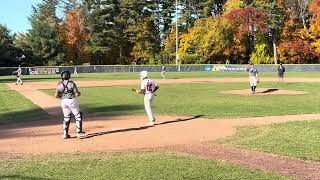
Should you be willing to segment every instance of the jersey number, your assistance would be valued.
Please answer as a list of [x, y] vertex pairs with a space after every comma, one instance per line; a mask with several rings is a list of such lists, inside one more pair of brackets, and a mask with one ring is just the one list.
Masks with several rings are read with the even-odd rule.
[[147, 91], [152, 92], [152, 83], [148, 83], [147, 86], [146, 90], [147, 88]]

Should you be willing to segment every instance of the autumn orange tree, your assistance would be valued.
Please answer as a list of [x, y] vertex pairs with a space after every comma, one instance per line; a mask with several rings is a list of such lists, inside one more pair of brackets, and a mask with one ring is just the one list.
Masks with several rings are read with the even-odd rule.
[[61, 27], [61, 31], [65, 41], [65, 46], [67, 50], [67, 61], [71, 64], [80, 64], [84, 62], [85, 52], [86, 45], [89, 38], [89, 33], [86, 31], [85, 26], [85, 22], [84, 17], [80, 8], [76, 6], [75, 4], [73, 8], [66, 11], [66, 19], [62, 26]]
[[293, 18], [285, 23], [285, 25], [281, 38], [281, 43], [280, 43], [278, 51], [279, 51], [280, 59], [283, 63], [299, 63], [297, 64], [306, 63], [313, 63], [317, 54], [314, 47], [312, 47], [311, 42], [312, 38], [308, 32], [307, 30], [300, 26]]

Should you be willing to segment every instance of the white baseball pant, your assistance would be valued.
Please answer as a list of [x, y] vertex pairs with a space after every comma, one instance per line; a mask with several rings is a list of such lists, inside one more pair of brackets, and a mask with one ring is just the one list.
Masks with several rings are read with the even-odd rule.
[[144, 97], [144, 102], [145, 110], [147, 114], [149, 121], [150, 122], [155, 122], [155, 117], [153, 116], [152, 109], [151, 107], [154, 95], [153, 93], [147, 93], [149, 94], [145, 94]]
[[21, 85], [23, 83], [21, 77], [20, 76], [18, 77], [17, 78], [16, 84], [20, 83]]
[[61, 101], [61, 105], [64, 117], [64, 120], [63, 127], [65, 131], [68, 131], [69, 126], [71, 117], [71, 111], [74, 116], [76, 121], [77, 133], [82, 132], [82, 117], [79, 107], [77, 99], [73, 98], [75, 99], [62, 99]]

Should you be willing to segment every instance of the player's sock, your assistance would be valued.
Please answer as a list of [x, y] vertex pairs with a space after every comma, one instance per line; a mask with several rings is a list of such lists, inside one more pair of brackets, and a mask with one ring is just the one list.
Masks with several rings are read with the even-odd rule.
[[255, 87], [251, 86], [251, 91], [254, 92], [254, 88]]
[[255, 92], [256, 88], [256, 86], [253, 87], [253, 92]]

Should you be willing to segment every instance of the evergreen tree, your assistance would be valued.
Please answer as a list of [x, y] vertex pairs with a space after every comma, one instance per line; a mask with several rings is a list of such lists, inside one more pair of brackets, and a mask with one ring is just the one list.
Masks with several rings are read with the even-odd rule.
[[87, 25], [90, 32], [90, 39], [88, 47], [88, 51], [92, 56], [94, 63], [99, 64], [110, 64], [121, 63], [123, 44], [122, 41], [123, 36], [122, 29], [117, 22], [116, 18], [119, 14], [119, 5], [120, 5], [118, 0], [84, 0], [84, 6], [86, 10], [87, 21]]
[[[276, 0], [256, 0], [255, 2], [254, 0], [254, 5], [256, 8], [266, 12], [268, 16], [267, 22], [268, 26], [268, 34], [265, 35], [269, 38], [269, 45], [270, 43], [271, 45], [269, 46], [272, 46], [274, 59], [274, 63], [277, 64], [278, 60], [277, 51], [277, 46], [280, 39], [281, 34], [283, 26], [284, 18], [284, 13], [281, 8], [278, 4]], [[263, 42], [267, 44], [268, 42]]]
[[58, 26], [59, 20], [56, 16], [56, 9], [58, 2], [57, 0], [43, 0], [43, 2], [33, 7], [33, 11], [31, 16], [29, 18], [31, 25], [31, 30], [29, 30], [27, 37], [27, 41], [33, 53], [32, 59], [39, 60], [42, 62], [42, 65], [59, 65], [63, 63], [65, 54], [63, 49], [62, 38], [59, 33]]
[[170, 26], [172, 22], [172, 20], [175, 14], [175, 1], [173, 0], [159, 0], [158, 5], [159, 13], [160, 11], [158, 18], [160, 22], [159, 25], [161, 29], [161, 34], [165, 36], [170, 28]]
[[3, 66], [8, 66], [17, 65], [19, 62], [18, 63], [16, 58], [15, 58], [17, 54], [17, 50], [14, 47], [13, 41], [14, 37], [10, 35], [10, 31], [9, 30], [6, 26], [0, 25], [0, 65]]
[[[156, 55], [160, 50], [160, 46], [161, 42], [160, 39], [160, 30], [157, 24], [156, 15], [157, 7], [155, 1], [129, 0], [122, 0], [120, 7], [120, 14], [117, 19], [119, 24], [123, 27], [124, 36], [128, 42], [128, 46], [126, 48], [128, 52], [132, 52], [130, 57], [128, 59], [129, 64], [131, 61], [141, 63], [155, 63], [158, 58]], [[142, 57], [137, 54], [149, 54]], [[151, 58], [144, 58], [149, 57]]]

